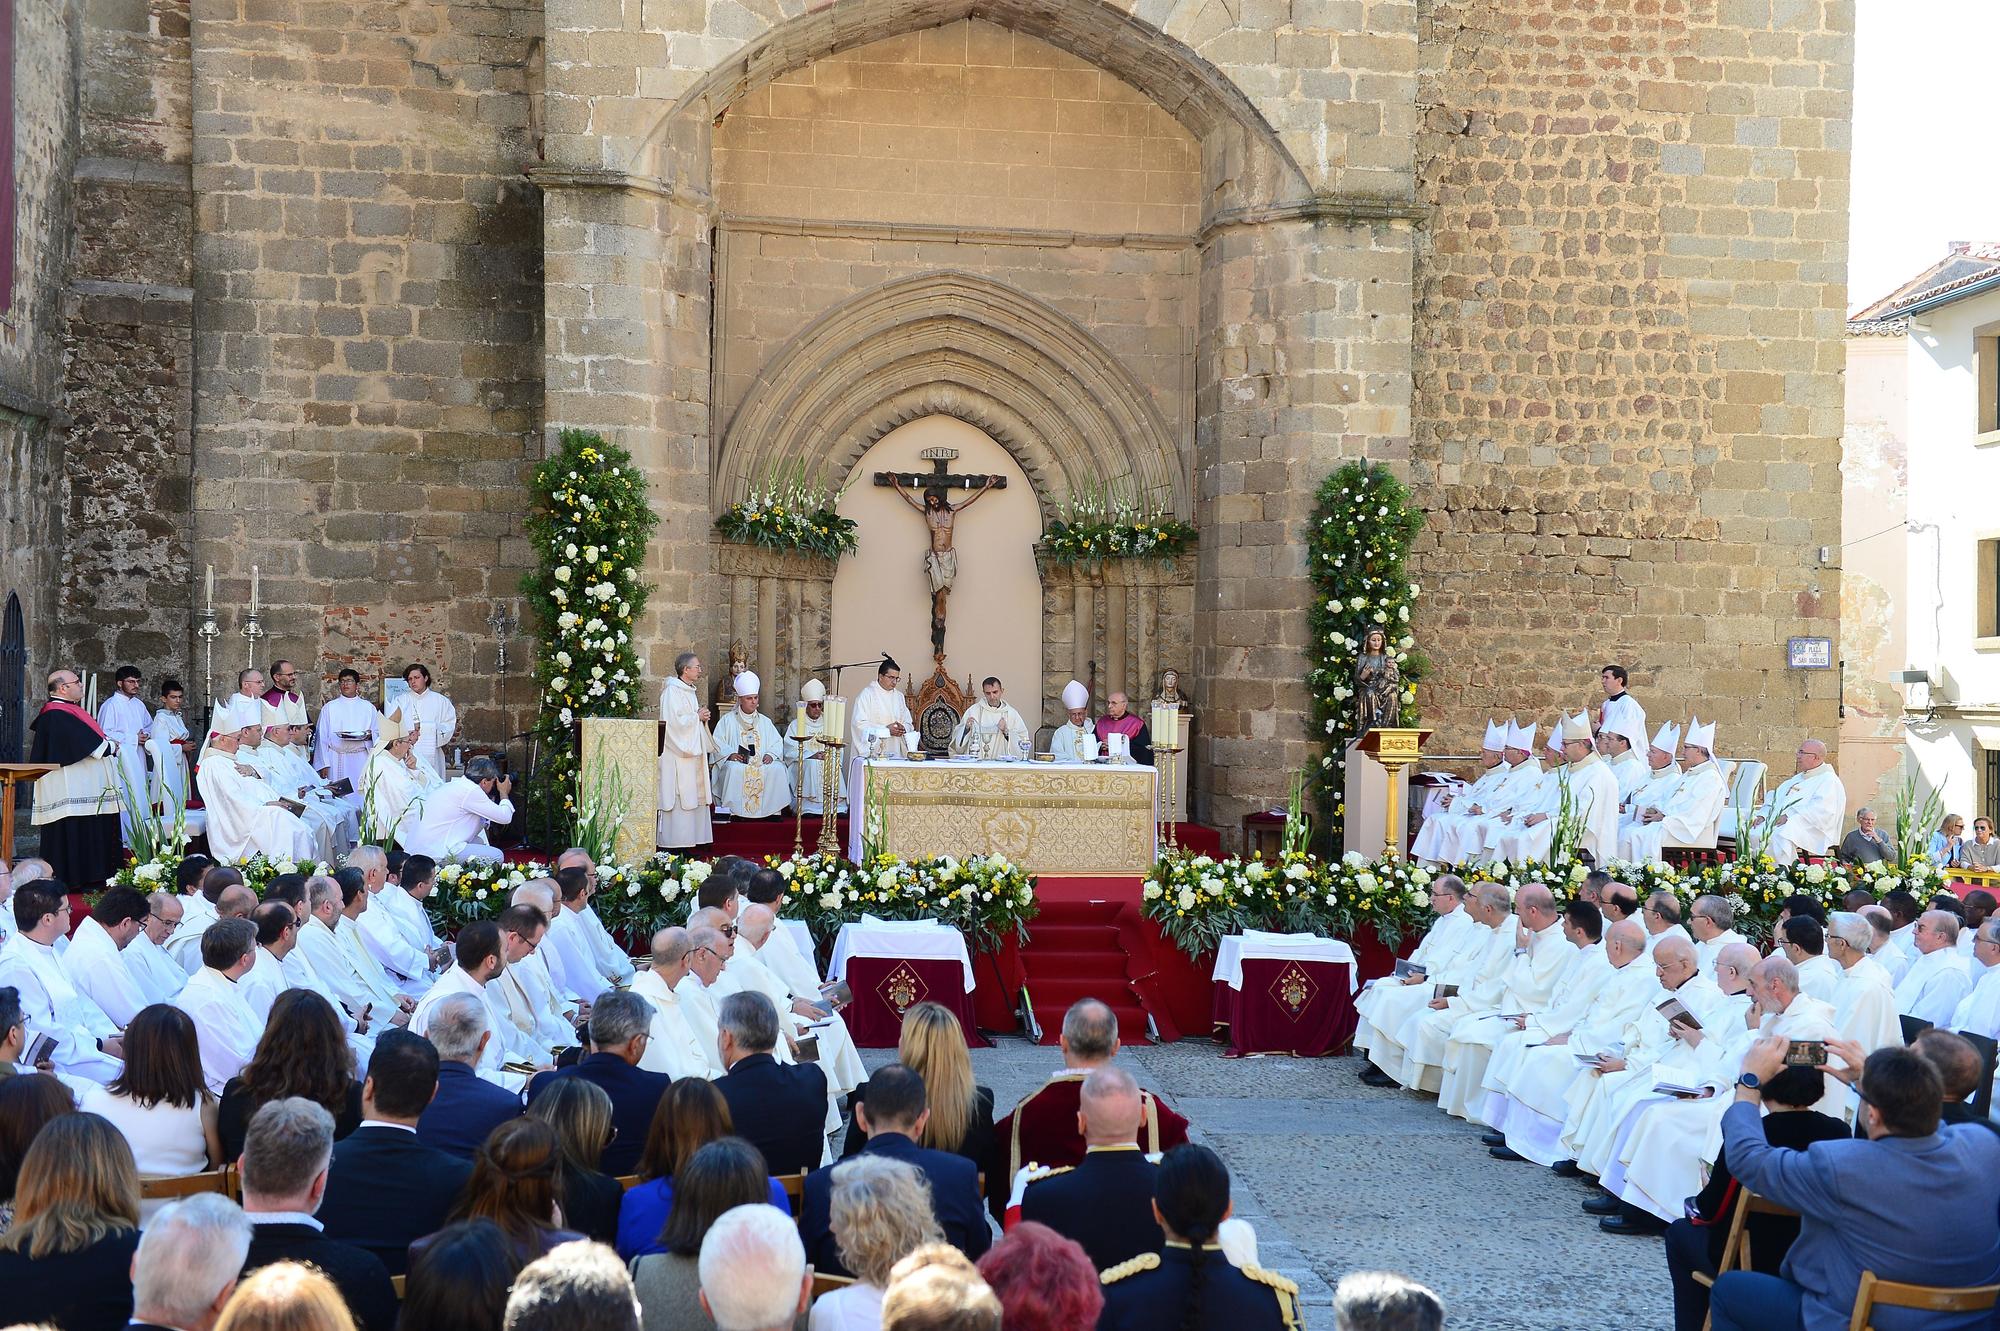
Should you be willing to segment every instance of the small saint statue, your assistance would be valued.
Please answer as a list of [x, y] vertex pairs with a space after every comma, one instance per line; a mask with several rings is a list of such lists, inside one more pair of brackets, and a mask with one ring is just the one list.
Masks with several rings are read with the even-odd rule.
[[1172, 707], [1184, 713], [1191, 711], [1189, 704], [1180, 691], [1178, 685], [1179, 671], [1169, 668], [1160, 673], [1158, 685], [1158, 691], [1152, 702], [1153, 707]]
[[1400, 726], [1402, 706], [1400, 673], [1395, 656], [1389, 649], [1385, 630], [1378, 627], [1369, 629], [1365, 635], [1355, 671], [1356, 734], [1364, 734], [1373, 729]]

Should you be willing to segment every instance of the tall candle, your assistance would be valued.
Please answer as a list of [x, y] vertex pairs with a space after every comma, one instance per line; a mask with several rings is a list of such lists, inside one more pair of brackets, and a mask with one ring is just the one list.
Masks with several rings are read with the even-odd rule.
[[260, 574], [258, 566], [253, 565], [251, 584], [250, 609], [252, 614], [256, 613], [259, 607], [259, 586]]
[[214, 581], [213, 564], [207, 564], [205, 574], [205, 605], [207, 609], [214, 610]]
[[831, 696], [825, 700], [823, 711], [823, 733], [837, 741], [844, 742], [847, 704], [843, 697]]

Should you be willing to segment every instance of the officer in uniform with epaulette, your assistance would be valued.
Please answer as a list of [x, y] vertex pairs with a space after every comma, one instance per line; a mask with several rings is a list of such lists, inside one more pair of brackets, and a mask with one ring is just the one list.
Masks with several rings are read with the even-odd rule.
[[1203, 1146], [1187, 1145], [1168, 1152], [1157, 1169], [1154, 1209], [1167, 1240], [1159, 1253], [1143, 1253], [1101, 1273], [1105, 1303], [1096, 1331], [1295, 1331], [1303, 1325], [1295, 1283], [1256, 1266], [1234, 1267], [1214, 1239], [1221, 1223], [1230, 1213], [1228, 1172], [1217, 1155]]
[[1157, 1167], [1136, 1142], [1142, 1110], [1140, 1090], [1130, 1074], [1112, 1065], [1093, 1069], [1082, 1082], [1077, 1120], [1088, 1147], [1079, 1165], [1034, 1169], [1025, 1178], [1020, 1211], [1021, 1220], [1040, 1222], [1082, 1245], [1096, 1270], [1111, 1268], [1141, 1254], [1159, 1252], [1164, 1238], [1154, 1217], [1153, 1202]]

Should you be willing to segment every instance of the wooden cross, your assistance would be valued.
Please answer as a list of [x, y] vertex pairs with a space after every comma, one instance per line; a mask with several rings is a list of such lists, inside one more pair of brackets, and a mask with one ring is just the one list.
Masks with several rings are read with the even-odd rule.
[[[935, 661], [941, 666], [944, 659], [946, 603], [957, 572], [954, 533], [956, 515], [992, 489], [1005, 488], [1008, 479], [1003, 475], [970, 475], [949, 473], [948, 464], [959, 456], [957, 449], [936, 446], [922, 450], [919, 456], [932, 464], [930, 473], [877, 472], [873, 479], [877, 486], [891, 487], [925, 519], [931, 541], [925, 562], [932, 589], [931, 635]], [[956, 505], [949, 503], [948, 492], [955, 488], [975, 491], [971, 496]], [[910, 491], [923, 491], [922, 503], [911, 497]]]

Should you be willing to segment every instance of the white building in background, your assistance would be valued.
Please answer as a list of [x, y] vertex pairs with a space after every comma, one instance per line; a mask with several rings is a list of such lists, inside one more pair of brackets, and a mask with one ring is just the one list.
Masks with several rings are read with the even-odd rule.
[[1843, 650], [1846, 655], [1841, 765], [1853, 802], [1873, 802], [1888, 817], [1901, 777], [1896, 745], [1903, 740], [1926, 788], [1942, 791], [1946, 811], [2000, 818], [2000, 243], [1957, 243], [1943, 260], [1849, 320], [1847, 422], [1843, 460]]

